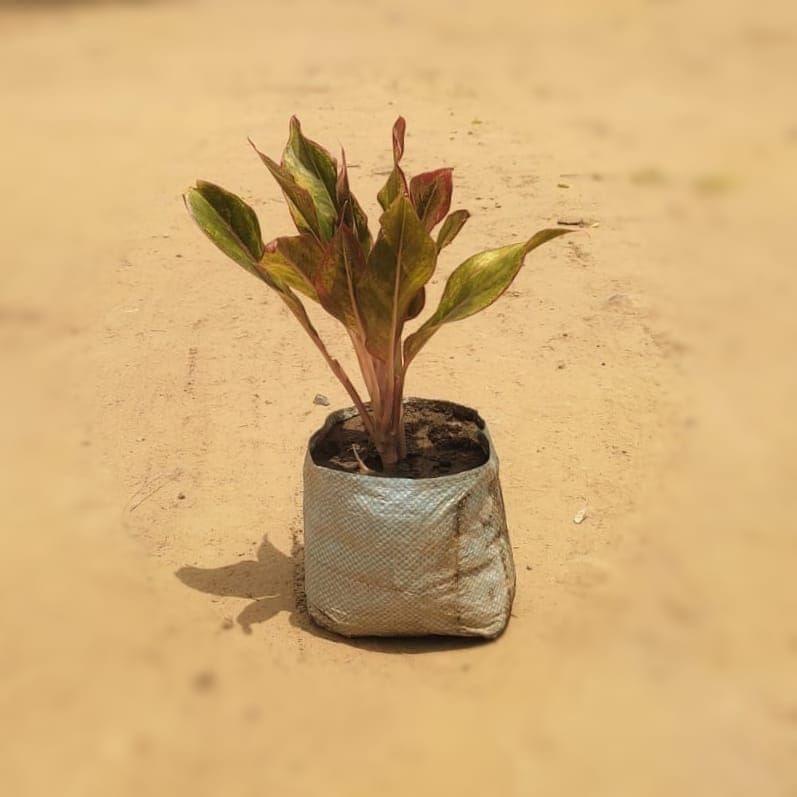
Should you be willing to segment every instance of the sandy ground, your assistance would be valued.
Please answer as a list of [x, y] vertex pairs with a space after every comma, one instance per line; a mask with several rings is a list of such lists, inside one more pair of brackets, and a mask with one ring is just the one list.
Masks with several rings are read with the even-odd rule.
[[[185, 2], [32, 4], [0, 8], [2, 287], [0, 339], [3, 367], [0, 624], [0, 784], [7, 795], [485, 795], [797, 795], [797, 606], [794, 486], [797, 470], [793, 184], [797, 163], [797, 20], [791, 3], [602, 0], [567, 4], [318, 2]], [[455, 165], [456, 201], [474, 216], [442, 260], [434, 294], [451, 268], [473, 251], [510, 242], [560, 218], [583, 218], [600, 226], [536, 252], [506, 298], [482, 316], [443, 330], [415, 364], [408, 391], [472, 404], [489, 420], [498, 451], [519, 580], [513, 621], [499, 642], [479, 646], [420, 642], [347, 642], [315, 631], [295, 602], [293, 557], [301, 543], [300, 468], [305, 442], [326, 411], [312, 402], [318, 392], [347, 403], [323, 363], [275, 298], [212, 249], [187, 220], [179, 195], [199, 175], [238, 190], [257, 208], [268, 237], [291, 229], [276, 188], [245, 142], [249, 134], [266, 152], [279, 153], [294, 111], [312, 137], [348, 150], [354, 187], [374, 221], [375, 194], [389, 165], [389, 128], [399, 111], [409, 119], [408, 169]], [[334, 350], [352, 363], [333, 324], [319, 321]]]

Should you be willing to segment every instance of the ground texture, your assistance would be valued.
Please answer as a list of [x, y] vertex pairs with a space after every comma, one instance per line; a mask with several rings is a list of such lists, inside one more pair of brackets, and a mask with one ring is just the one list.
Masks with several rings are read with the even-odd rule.
[[[434, 795], [797, 795], [797, 603], [794, 484], [797, 473], [793, 176], [797, 162], [797, 28], [791, 4], [670, 2], [481, 3], [220, 2], [176, 2], [7, 5], [0, 9], [4, 274], [0, 318], [4, 382], [0, 629], [0, 782], [6, 795]], [[340, 407], [348, 402], [311, 345], [272, 294], [216, 252], [188, 221], [179, 194], [197, 177], [219, 181], [254, 203], [269, 238], [291, 228], [276, 187], [245, 141], [278, 155], [295, 112], [312, 138], [347, 149], [354, 188], [374, 223], [376, 194], [390, 165], [390, 126], [399, 112], [408, 119], [406, 166], [411, 171], [454, 165], [456, 205], [474, 216], [444, 257], [430, 291], [433, 301], [452, 267], [474, 251], [520, 240], [557, 219], [595, 225], [534, 252], [507, 296], [488, 312], [440, 331], [413, 367], [407, 392], [478, 407], [496, 443], [519, 578], [514, 614], [507, 633], [493, 645], [339, 640], [310, 627], [295, 586], [301, 543], [301, 466], [306, 440], [329, 410], [312, 402], [318, 392]], [[347, 366], [353, 364], [332, 323], [321, 319], [318, 327]]]

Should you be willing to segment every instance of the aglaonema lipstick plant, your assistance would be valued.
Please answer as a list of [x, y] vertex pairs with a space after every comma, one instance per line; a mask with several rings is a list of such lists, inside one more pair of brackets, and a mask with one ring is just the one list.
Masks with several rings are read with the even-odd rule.
[[[407, 369], [423, 347], [444, 324], [466, 318], [486, 308], [504, 293], [518, 273], [529, 251], [569, 231], [563, 228], [542, 229], [525, 241], [474, 254], [450, 274], [437, 309], [413, 332], [405, 336], [405, 326], [422, 312], [426, 303], [425, 286], [433, 274], [441, 251], [454, 240], [470, 216], [467, 210], [450, 211], [452, 195], [452, 168], [441, 168], [407, 178], [400, 164], [404, 153], [405, 120], [400, 116], [393, 126], [393, 167], [377, 198], [382, 209], [377, 237], [372, 237], [365, 212], [350, 190], [345, 152], [338, 163], [326, 149], [304, 136], [298, 119], [292, 117], [288, 141], [279, 164], [253, 147], [280, 187], [298, 232], [263, 243], [259, 222], [253, 209], [236, 195], [212, 183], [200, 180], [185, 195], [186, 205], [200, 228], [222, 252], [274, 290], [301, 324], [353, 401], [387, 474], [406, 454], [402, 399]], [[367, 405], [338, 361], [331, 356], [308, 315], [300, 295], [316, 303], [342, 323], [352, 342], [370, 401]]]

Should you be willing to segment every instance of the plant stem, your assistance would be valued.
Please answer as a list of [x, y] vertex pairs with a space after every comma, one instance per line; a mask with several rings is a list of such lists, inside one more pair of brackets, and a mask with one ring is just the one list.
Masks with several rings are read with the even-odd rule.
[[278, 289], [282, 299], [314, 342], [332, 371], [347, 391], [361, 417], [365, 428], [373, 440], [375, 436], [374, 422], [357, 391], [339, 362], [331, 356], [314, 326], [310, 320], [302, 303], [290, 289]]
[[314, 341], [324, 357], [332, 371], [346, 389], [363, 421], [365, 428], [369, 435], [373, 436], [374, 432], [374, 425], [373, 421], [356, 389], [353, 385], [339, 362], [330, 355], [320, 338], [316, 334]]

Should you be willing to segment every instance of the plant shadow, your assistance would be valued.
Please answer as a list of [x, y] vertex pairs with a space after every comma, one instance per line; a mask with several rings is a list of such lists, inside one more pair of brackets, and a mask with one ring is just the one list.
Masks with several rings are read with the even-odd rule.
[[183, 566], [175, 572], [176, 577], [188, 587], [212, 595], [241, 598], [250, 600], [235, 618], [244, 634], [252, 634], [252, 626], [268, 621], [283, 611], [288, 613], [290, 624], [316, 637], [370, 651], [397, 654], [413, 654], [472, 648], [484, 644], [484, 640], [472, 638], [436, 636], [416, 637], [367, 637], [349, 638], [332, 633], [315, 624], [307, 613], [304, 586], [303, 548], [298, 535], [294, 535], [291, 554], [287, 555], [278, 549], [264, 536], [257, 550], [255, 559], [249, 559], [214, 568]]

